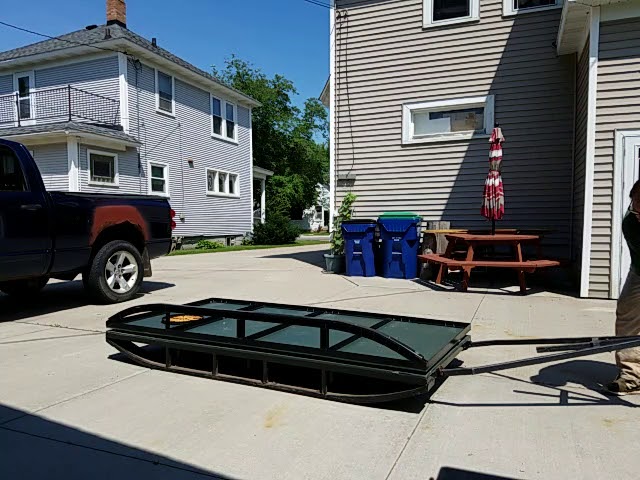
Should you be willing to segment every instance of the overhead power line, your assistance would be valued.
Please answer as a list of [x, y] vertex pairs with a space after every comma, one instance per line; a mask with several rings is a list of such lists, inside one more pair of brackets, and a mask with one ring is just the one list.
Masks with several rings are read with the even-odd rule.
[[45, 38], [53, 40], [57, 40], [71, 44], [75, 45], [91, 47], [99, 50], [115, 52], [116, 53], [127, 53], [117, 50], [98, 46], [86, 43], [77, 42], [59, 37], [49, 35], [41, 33], [25, 28], [2, 21], [0, 21], [0, 25], [1, 25], [17, 30]]
[[323, 2], [319, 0], [302, 0], [304, 1], [311, 4], [318, 6], [325, 7], [323, 8], [331, 9], [332, 7], [331, 5]]

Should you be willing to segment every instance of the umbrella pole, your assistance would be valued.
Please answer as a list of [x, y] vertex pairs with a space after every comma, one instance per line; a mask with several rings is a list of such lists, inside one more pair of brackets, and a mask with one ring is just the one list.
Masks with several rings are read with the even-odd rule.
[[492, 218], [492, 235], [495, 235], [496, 233], [496, 225], [495, 218]]

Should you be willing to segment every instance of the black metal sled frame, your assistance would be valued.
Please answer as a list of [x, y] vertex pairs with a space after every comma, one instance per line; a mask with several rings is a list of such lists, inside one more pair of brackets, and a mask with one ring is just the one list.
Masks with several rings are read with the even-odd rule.
[[[382, 403], [415, 396], [429, 392], [440, 377], [471, 375], [551, 362], [631, 347], [640, 346], [640, 337], [567, 338], [470, 342], [469, 324], [403, 316], [377, 314], [343, 310], [213, 298], [184, 305], [155, 304], [132, 307], [116, 314], [107, 321], [106, 341], [136, 363], [146, 367], [286, 391], [351, 403]], [[547, 355], [476, 367], [446, 368], [459, 353], [467, 348], [497, 345], [551, 345], [538, 348], [538, 352], [560, 352]], [[191, 321], [177, 324], [177, 316], [192, 315]], [[293, 372], [297, 375], [282, 375], [282, 371]]]

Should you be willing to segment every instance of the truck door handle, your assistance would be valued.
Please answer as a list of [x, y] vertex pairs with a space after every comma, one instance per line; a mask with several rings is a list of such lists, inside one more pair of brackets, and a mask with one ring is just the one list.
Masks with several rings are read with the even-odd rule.
[[19, 207], [23, 210], [32, 211], [36, 211], [42, 209], [42, 205], [40, 204], [26, 204]]

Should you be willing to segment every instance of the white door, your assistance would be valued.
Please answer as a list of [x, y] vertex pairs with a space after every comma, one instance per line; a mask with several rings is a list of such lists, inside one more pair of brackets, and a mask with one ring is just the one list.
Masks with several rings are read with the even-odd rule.
[[25, 72], [14, 74], [14, 87], [17, 94], [17, 113], [20, 121], [20, 125], [31, 125], [35, 123], [35, 113], [34, 94], [35, 84], [33, 71], [29, 72]]
[[616, 160], [621, 162], [616, 167], [618, 180], [617, 184], [620, 189], [618, 195], [614, 212], [617, 218], [613, 218], [614, 234], [614, 242], [612, 250], [612, 257], [617, 256], [617, 258], [613, 258], [612, 287], [612, 298], [618, 298], [630, 269], [631, 261], [628, 248], [621, 231], [622, 220], [627, 213], [630, 203], [629, 196], [632, 188], [636, 181], [640, 180], [640, 131], [617, 134], [616, 143], [619, 154]]

